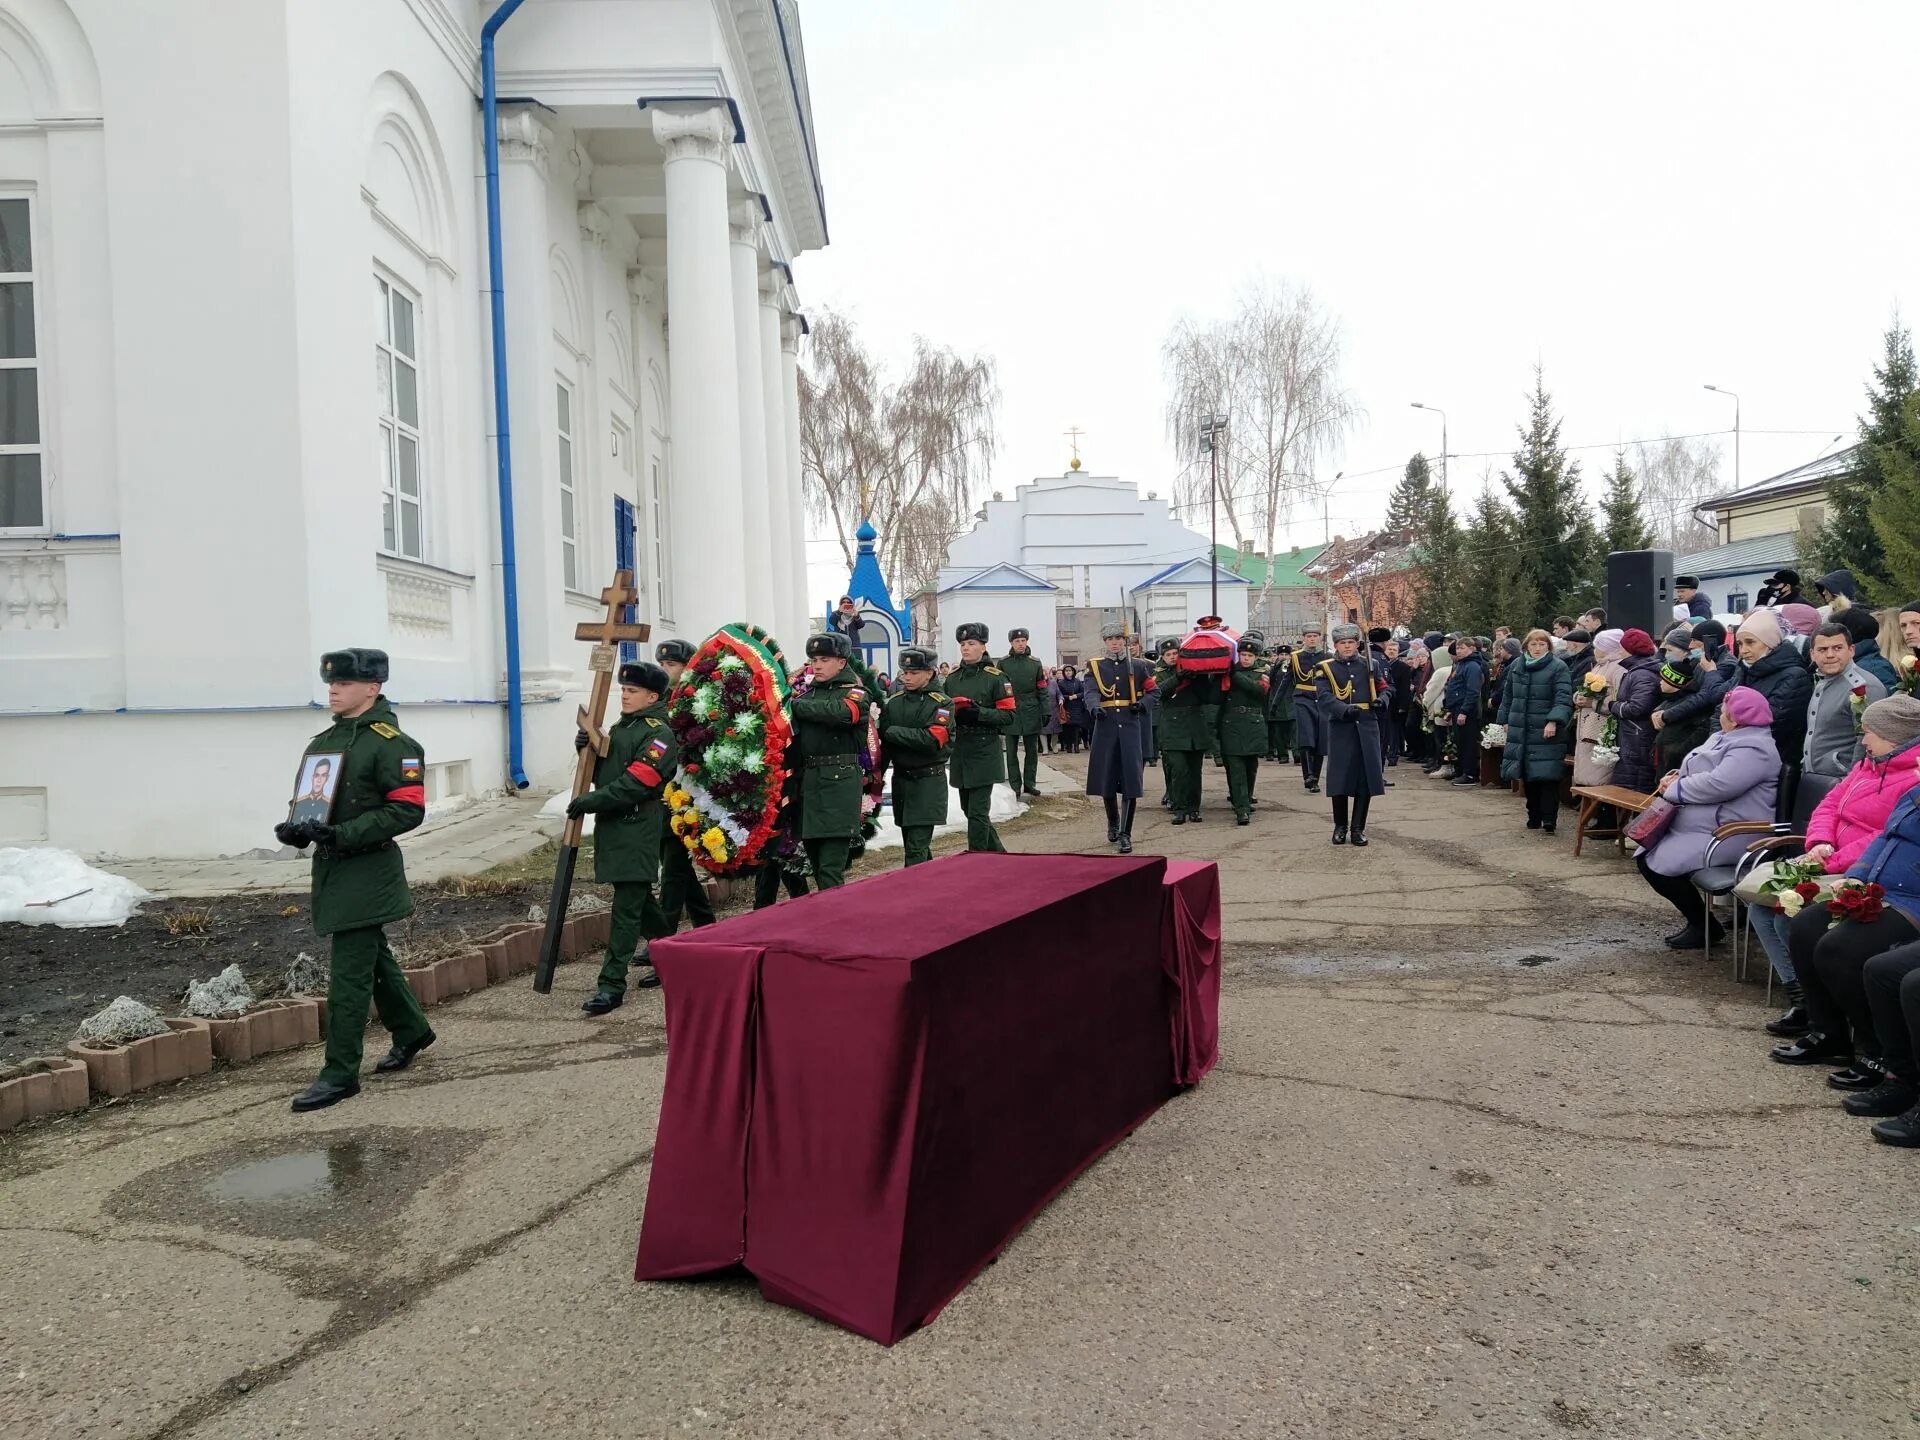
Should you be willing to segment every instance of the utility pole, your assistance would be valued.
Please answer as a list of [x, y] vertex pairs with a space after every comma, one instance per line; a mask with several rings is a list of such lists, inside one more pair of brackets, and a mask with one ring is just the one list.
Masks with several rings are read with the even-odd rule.
[[1450, 496], [1449, 447], [1447, 433], [1447, 413], [1438, 407], [1419, 402], [1411, 402], [1412, 407], [1438, 414], [1442, 420], [1442, 474], [1441, 479], [1442, 487]]
[[1740, 411], [1740, 397], [1735, 393], [1713, 384], [1704, 384], [1703, 389], [1731, 397], [1735, 405], [1734, 428], [1735, 486], [1736, 492], [1741, 488], [1740, 471], [1740, 434], [1741, 430]]
[[[1331, 645], [1331, 633], [1334, 622], [1334, 593], [1331, 568], [1329, 566], [1323, 576], [1324, 602], [1324, 618], [1323, 643]], [[1323, 540], [1322, 563], [1327, 565], [1327, 556], [1331, 546], [1330, 525], [1330, 498], [1332, 489], [1345, 472], [1339, 471], [1322, 491], [1323, 509]]]
[[1217, 509], [1219, 485], [1218, 466], [1219, 449], [1226, 437], [1228, 418], [1225, 414], [1212, 414], [1201, 420], [1200, 441], [1203, 451], [1208, 454], [1210, 462], [1210, 489], [1209, 500], [1210, 522], [1210, 615], [1219, 616]]

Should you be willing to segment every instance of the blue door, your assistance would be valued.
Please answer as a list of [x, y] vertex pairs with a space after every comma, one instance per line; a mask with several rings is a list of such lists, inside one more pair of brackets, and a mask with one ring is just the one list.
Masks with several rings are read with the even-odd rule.
[[[633, 572], [636, 568], [636, 549], [637, 531], [635, 507], [632, 502], [616, 496], [614, 502], [615, 513], [614, 530], [616, 568]], [[620, 660], [624, 663], [635, 663], [639, 658], [637, 642], [622, 642]], [[630, 603], [626, 608], [623, 620], [631, 624], [635, 619], [637, 607]], [[639, 576], [635, 574], [634, 583], [637, 590], [639, 584]]]

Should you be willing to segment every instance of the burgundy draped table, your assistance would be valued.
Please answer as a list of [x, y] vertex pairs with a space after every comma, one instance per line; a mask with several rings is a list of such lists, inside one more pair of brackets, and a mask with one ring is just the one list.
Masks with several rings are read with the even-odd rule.
[[767, 1295], [888, 1345], [927, 1323], [1059, 1190], [1215, 1060], [1219, 979], [1218, 875], [1214, 865], [1149, 857], [963, 854], [774, 906], [652, 944], [666, 1000], [669, 1057], [635, 1278], [673, 1279], [744, 1266]]

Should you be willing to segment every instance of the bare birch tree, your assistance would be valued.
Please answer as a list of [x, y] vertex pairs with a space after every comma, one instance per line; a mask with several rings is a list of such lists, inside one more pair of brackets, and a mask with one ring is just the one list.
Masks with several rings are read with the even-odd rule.
[[[1162, 348], [1172, 394], [1167, 407], [1168, 431], [1179, 453], [1190, 458], [1199, 454], [1201, 428], [1210, 414], [1225, 414], [1229, 421], [1221, 462], [1219, 506], [1237, 549], [1250, 537], [1263, 554], [1272, 556], [1277, 533], [1300, 497], [1318, 494], [1313, 477], [1317, 464], [1331, 457], [1362, 412], [1340, 380], [1342, 342], [1339, 323], [1305, 286], [1261, 281], [1243, 292], [1231, 317], [1217, 322], [1179, 321]], [[1211, 482], [1211, 468], [1203, 461], [1189, 465], [1175, 482], [1175, 501], [1188, 508], [1205, 506]], [[1256, 610], [1268, 602], [1271, 568], [1253, 605]]]
[[1717, 544], [1716, 532], [1694, 515], [1699, 503], [1719, 491], [1719, 449], [1704, 437], [1692, 439], [1667, 435], [1658, 440], [1635, 443], [1633, 467], [1640, 479], [1640, 504], [1655, 546], [1684, 554]]
[[831, 523], [850, 569], [856, 553], [855, 531], [868, 518], [879, 532], [878, 558], [898, 603], [910, 590], [931, 581], [953, 540], [968, 524], [974, 492], [987, 478], [997, 445], [996, 419], [1000, 394], [992, 358], [964, 356], [916, 337], [911, 364], [898, 383], [889, 379], [845, 317], [827, 311], [812, 320], [810, 341], [799, 377], [803, 490], [810, 518]]

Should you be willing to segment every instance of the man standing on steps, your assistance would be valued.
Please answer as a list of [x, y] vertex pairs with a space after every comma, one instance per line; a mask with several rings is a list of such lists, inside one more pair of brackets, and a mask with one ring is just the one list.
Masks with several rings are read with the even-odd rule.
[[1226, 768], [1230, 800], [1239, 826], [1251, 822], [1254, 786], [1259, 761], [1267, 746], [1266, 713], [1269, 683], [1261, 664], [1261, 637], [1254, 631], [1240, 637], [1236, 666], [1230, 678], [1230, 686], [1219, 712], [1219, 735]]
[[1013, 720], [1004, 733], [1006, 782], [1015, 793], [1038, 797], [1037, 772], [1041, 731], [1045, 723], [1049, 692], [1045, 666], [1031, 653], [1029, 630], [1017, 627], [1009, 632], [1009, 653], [998, 665], [1011, 686], [1016, 703]]
[[992, 787], [1005, 778], [1004, 732], [1015, 716], [1018, 703], [1006, 677], [987, 655], [988, 633], [986, 625], [967, 621], [955, 631], [963, 662], [952, 670], [941, 687], [952, 702], [957, 729], [949, 769], [951, 784], [958, 792], [968, 824], [969, 851], [1006, 851], [991, 821]]
[[1301, 756], [1301, 765], [1307, 793], [1318, 793], [1325, 749], [1326, 731], [1318, 700], [1315, 673], [1321, 661], [1328, 658], [1322, 650], [1322, 630], [1317, 626], [1308, 625], [1303, 631], [1302, 645], [1292, 656], [1288, 666], [1295, 693], [1296, 747]]
[[1092, 732], [1085, 793], [1102, 798], [1107, 820], [1108, 840], [1124, 855], [1132, 852], [1131, 833], [1137, 801], [1143, 793], [1143, 746], [1146, 704], [1155, 692], [1154, 672], [1145, 660], [1129, 655], [1124, 625], [1111, 624], [1102, 628], [1106, 655], [1089, 666], [1088, 690]]
[[331, 820], [284, 821], [274, 829], [277, 839], [300, 850], [312, 844], [312, 918], [316, 934], [331, 937], [328, 1025], [323, 1066], [317, 1079], [291, 1102], [296, 1113], [325, 1108], [357, 1094], [369, 999], [394, 1042], [375, 1069], [383, 1074], [402, 1069], [436, 1039], [384, 936], [383, 925], [411, 916], [413, 906], [396, 837], [417, 827], [425, 816], [424, 753], [418, 743], [397, 729], [393, 709], [381, 690], [389, 675], [389, 657], [383, 650], [358, 648], [326, 653], [320, 661], [334, 723], [308, 743], [307, 755], [328, 754], [340, 764]]
[[[715, 924], [716, 917], [686, 846], [668, 828], [672, 812], [664, 805], [660, 806], [662, 827], [659, 907], [668, 935], [678, 930], [683, 909], [694, 928]], [[668, 639], [657, 644], [655, 659], [665, 674], [669, 690], [678, 685], [686, 667], [694, 657], [695, 647], [684, 639]]]

